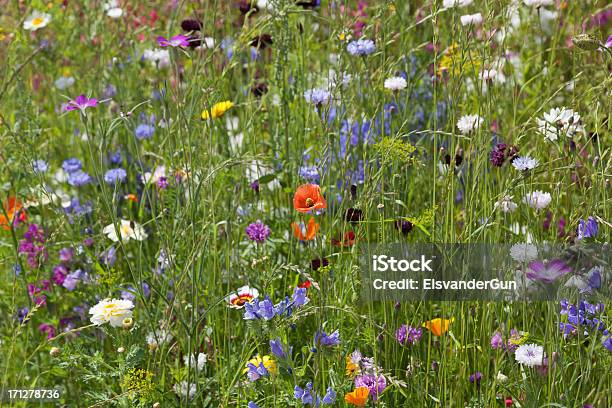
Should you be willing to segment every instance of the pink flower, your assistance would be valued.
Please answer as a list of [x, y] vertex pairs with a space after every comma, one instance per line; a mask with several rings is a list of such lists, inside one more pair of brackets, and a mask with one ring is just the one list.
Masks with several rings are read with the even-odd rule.
[[80, 95], [73, 100], [70, 100], [67, 104], [64, 109], [67, 111], [79, 110], [83, 112], [87, 107], [93, 107], [97, 106], [98, 100], [95, 98], [88, 99], [85, 95]]
[[526, 274], [527, 278], [534, 280], [538, 280], [548, 284], [553, 282], [562, 276], [572, 271], [572, 268], [560, 259], [556, 259], [546, 263], [539, 261], [534, 261], [529, 264], [529, 268]]
[[184, 35], [176, 35], [169, 40], [162, 36], [157, 36], [157, 42], [160, 47], [168, 47], [166, 46], [175, 47], [189, 47], [189, 38]]

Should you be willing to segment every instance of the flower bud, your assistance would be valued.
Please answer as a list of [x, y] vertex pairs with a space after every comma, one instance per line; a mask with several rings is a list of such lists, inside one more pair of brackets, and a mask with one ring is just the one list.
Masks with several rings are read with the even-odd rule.
[[59, 356], [61, 353], [61, 352], [60, 348], [56, 347], [52, 347], [49, 352], [50, 356], [55, 357]]
[[125, 318], [122, 323], [124, 329], [128, 330], [132, 328], [134, 324], [134, 322], [132, 318]]

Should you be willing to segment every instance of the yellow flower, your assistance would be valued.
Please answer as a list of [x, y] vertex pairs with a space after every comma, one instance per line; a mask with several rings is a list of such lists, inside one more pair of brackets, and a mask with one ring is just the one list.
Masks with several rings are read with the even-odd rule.
[[456, 76], [471, 71], [475, 73], [478, 73], [481, 62], [476, 54], [469, 51], [462, 51], [456, 43], [453, 43], [445, 50], [443, 55], [440, 59], [437, 69], [437, 75], [442, 76], [445, 72], [450, 76]]
[[222, 101], [224, 102], [219, 102], [213, 105], [212, 109], [210, 111], [206, 109], [202, 111], [201, 115], [201, 119], [208, 120], [212, 113], [212, 118], [215, 119], [221, 117], [228, 110], [235, 105], [230, 101]]
[[246, 363], [246, 367], [243, 371], [243, 373], [247, 373], [249, 371], [248, 364], [250, 363], [257, 367], [262, 363], [271, 375], [277, 374], [277, 368], [276, 361], [272, 359], [269, 355], [264, 355], [263, 358], [257, 355]]
[[351, 357], [347, 355], [346, 360], [346, 376], [348, 377], [352, 377], [357, 373], [359, 369], [359, 365], [353, 362]]

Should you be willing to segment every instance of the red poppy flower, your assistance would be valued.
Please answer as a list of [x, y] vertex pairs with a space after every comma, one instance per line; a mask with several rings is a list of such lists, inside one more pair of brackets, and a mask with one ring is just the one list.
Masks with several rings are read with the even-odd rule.
[[323, 209], [327, 207], [326, 202], [321, 192], [319, 185], [313, 184], [306, 184], [299, 186], [294, 195], [293, 204], [295, 209], [300, 212], [307, 212], [318, 209]]

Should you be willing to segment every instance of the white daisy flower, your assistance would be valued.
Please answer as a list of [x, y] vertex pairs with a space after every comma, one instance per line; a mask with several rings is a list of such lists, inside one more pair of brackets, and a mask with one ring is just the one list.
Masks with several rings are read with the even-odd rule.
[[518, 363], [529, 367], [540, 366], [544, 364], [544, 347], [534, 344], [526, 344], [524, 345], [520, 345], [515, 351], [515, 359]]
[[536, 167], [537, 167], [538, 163], [538, 161], [537, 160], [527, 156], [516, 157], [512, 162], [512, 165], [516, 170], [521, 171], [531, 170]]
[[475, 25], [479, 25], [483, 22], [483, 18], [481, 13], [475, 13], [477, 14], [465, 15], [461, 16], [460, 19], [462, 26]]
[[117, 0], [111, 0], [104, 4], [104, 8], [108, 17], [115, 19], [119, 18], [123, 15], [123, 11], [119, 6], [119, 4]]
[[119, 299], [104, 299], [96, 305], [89, 309], [89, 313], [91, 316], [90, 321], [94, 324], [99, 326], [108, 322], [113, 327], [122, 327], [124, 319], [128, 319], [132, 317], [132, 309], [134, 305], [131, 300]]
[[[122, 219], [120, 220], [119, 229], [120, 236], [122, 241], [128, 241], [132, 239], [139, 241], [143, 241], [148, 236], [142, 226], [136, 222]], [[110, 239], [114, 242], [121, 241], [118, 235], [114, 224], [110, 224], [103, 228], [103, 233]]]
[[23, 26], [24, 29], [30, 31], [35, 31], [46, 26], [51, 20], [51, 15], [46, 13], [41, 12], [34, 10], [32, 14], [24, 21]]
[[387, 78], [384, 82], [384, 88], [394, 91], [404, 90], [407, 86], [407, 81], [402, 77], [390, 77], [392, 78]]
[[530, 193], [526, 194], [523, 200], [524, 203], [538, 210], [546, 208], [550, 204], [552, 200], [551, 194], [547, 192], [543, 192], [539, 190], [537, 190]]
[[480, 127], [484, 122], [483, 118], [478, 115], [463, 115], [457, 123], [457, 127], [464, 136], [474, 131]]

